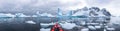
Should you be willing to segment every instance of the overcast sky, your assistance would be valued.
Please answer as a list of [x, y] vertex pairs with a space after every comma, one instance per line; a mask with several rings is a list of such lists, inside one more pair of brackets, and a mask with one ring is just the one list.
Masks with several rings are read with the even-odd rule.
[[[119, 11], [120, 13], [120, 0], [0, 0], [0, 8], [4, 8], [9, 7], [13, 9], [14, 8], [20, 8], [25, 6], [30, 7], [38, 7], [44, 10], [44, 9], [48, 8], [53, 9], [61, 8], [63, 11], [72, 10], [83, 8], [85, 6], [89, 7], [96, 6], [94, 7], [106, 8], [110, 13], [111, 11], [112, 16], [113, 15], [119, 16], [120, 15]], [[15, 11], [17, 10], [13, 11], [13, 12], [17, 12]], [[21, 11], [23, 10], [19, 10], [17, 11]], [[32, 11], [31, 9], [30, 12]], [[1, 9], [0, 11], [2, 11]], [[8, 10], [7, 12], [9, 12]], [[4, 11], [5, 11], [5, 10], [4, 9]]]

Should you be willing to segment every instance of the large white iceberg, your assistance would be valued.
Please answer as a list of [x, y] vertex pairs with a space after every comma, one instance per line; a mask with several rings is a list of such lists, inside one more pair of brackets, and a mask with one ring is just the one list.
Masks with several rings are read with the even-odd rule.
[[15, 17], [15, 16], [9, 13], [7, 14], [0, 13], [0, 17]]
[[17, 17], [31, 17], [26, 15], [25, 15], [22, 13], [18, 13], [14, 15]]

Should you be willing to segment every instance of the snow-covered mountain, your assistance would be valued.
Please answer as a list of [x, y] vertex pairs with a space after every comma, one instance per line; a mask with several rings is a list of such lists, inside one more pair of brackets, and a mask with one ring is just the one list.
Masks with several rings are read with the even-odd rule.
[[[108, 16], [108, 17], [112, 15], [105, 9], [106, 8], [101, 9], [97, 7], [93, 7], [87, 8], [89, 7], [83, 7], [85, 8], [74, 10], [75, 11], [71, 11], [67, 14], [65, 15], [67, 16]], [[9, 14], [0, 14], [0, 17], [7, 17], [5, 16], [12, 17], [32, 17], [27, 15], [26, 15], [22, 13], [16, 13], [15, 15]], [[44, 17], [54, 17], [56, 16], [49, 13], [41, 13], [38, 11], [37, 10], [36, 15], [31, 16], [34, 17], [41, 17], [39, 16]], [[63, 15], [61, 15], [62, 12], [58, 12], [58, 15], [59, 13], [61, 16], [65, 16]], [[60, 10], [59, 9], [59, 11], [60, 11]], [[56, 15], [57, 15], [57, 14], [56, 13]]]
[[80, 15], [89, 16], [111, 16], [111, 15], [105, 8], [101, 9], [97, 7], [93, 7], [89, 8], [87, 7], [83, 7], [85, 8], [75, 10], [73, 15], [71, 16], [82, 16]]

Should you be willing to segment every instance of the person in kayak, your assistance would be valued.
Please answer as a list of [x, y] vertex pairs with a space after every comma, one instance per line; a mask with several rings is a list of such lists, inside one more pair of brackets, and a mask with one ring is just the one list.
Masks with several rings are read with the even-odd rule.
[[63, 31], [63, 30], [57, 22], [51, 29], [51, 31]]

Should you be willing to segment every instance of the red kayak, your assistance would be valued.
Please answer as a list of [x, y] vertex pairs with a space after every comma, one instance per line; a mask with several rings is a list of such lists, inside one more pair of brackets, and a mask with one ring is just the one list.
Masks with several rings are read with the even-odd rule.
[[63, 31], [63, 30], [57, 22], [51, 29], [51, 31]]

